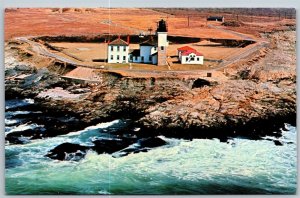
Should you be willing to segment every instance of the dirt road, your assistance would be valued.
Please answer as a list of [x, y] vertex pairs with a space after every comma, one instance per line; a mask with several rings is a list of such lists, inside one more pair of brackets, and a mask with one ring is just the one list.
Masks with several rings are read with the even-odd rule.
[[[213, 72], [225, 68], [234, 63], [246, 57], [255, 52], [268, 45], [268, 43], [264, 41], [259, 40], [255, 40], [243, 34], [229, 30], [224, 29], [210, 24], [209, 26], [225, 32], [233, 34], [245, 40], [250, 40], [256, 42], [242, 49], [238, 52], [227, 57], [221, 62], [219, 66], [212, 69], [206, 70], [181, 71], [151, 71], [135, 70], [123, 69], [120, 71], [142, 73], [150, 75], [153, 74], [154, 76], [159, 74], [162, 75], [166, 74], [167, 75], [194, 75], [205, 76], [209, 72]], [[94, 69], [99, 69], [94, 66], [79, 63], [51, 52], [47, 49], [41, 44], [33, 41], [28, 38], [30, 37], [19, 37], [15, 39], [20, 41], [25, 42], [32, 46], [33, 51], [41, 55], [53, 58], [66, 63], [81, 67], [84, 67]], [[105, 22], [110, 25], [113, 23]]]

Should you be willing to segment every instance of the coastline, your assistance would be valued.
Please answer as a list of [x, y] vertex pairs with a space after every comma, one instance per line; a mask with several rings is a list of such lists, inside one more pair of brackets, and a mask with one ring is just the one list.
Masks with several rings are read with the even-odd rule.
[[[54, 73], [45, 68], [36, 70], [30, 65], [19, 63], [15, 61], [10, 61], [11, 66], [6, 68], [6, 99], [17, 97], [32, 98], [42, 110], [59, 114], [69, 114], [75, 116], [82, 124], [81, 129], [90, 125], [117, 119], [132, 119], [132, 128], [138, 127], [143, 129], [143, 133], [151, 136], [159, 134], [179, 137], [208, 137], [249, 136], [253, 138], [258, 138], [263, 135], [273, 133], [273, 129], [286, 123], [295, 124], [296, 116], [296, 76], [292, 67], [288, 71], [273, 66], [266, 74], [263, 69], [259, 70], [255, 67], [244, 69], [243, 64], [239, 65], [239, 70], [228, 75], [230, 79], [218, 81], [200, 78], [165, 77], [149, 78], [130, 77], [108, 72], [98, 72], [103, 83], [79, 83], [62, 78], [59, 74]], [[49, 94], [49, 90], [62, 93], [58, 96]], [[283, 32], [283, 36], [291, 35]], [[242, 134], [235, 134], [238, 130]], [[32, 83], [36, 84], [32, 88]]]

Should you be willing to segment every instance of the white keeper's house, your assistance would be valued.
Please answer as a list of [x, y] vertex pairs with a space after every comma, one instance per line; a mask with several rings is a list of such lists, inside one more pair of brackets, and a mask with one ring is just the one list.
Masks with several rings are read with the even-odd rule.
[[108, 63], [128, 63], [129, 59], [129, 42], [126, 42], [119, 37], [113, 41], [108, 43], [108, 54], [107, 52], [108, 58]]
[[178, 57], [182, 65], [183, 64], [203, 64], [204, 60], [204, 58], [203, 54], [192, 48], [188, 46], [183, 46], [185, 47], [178, 48]]

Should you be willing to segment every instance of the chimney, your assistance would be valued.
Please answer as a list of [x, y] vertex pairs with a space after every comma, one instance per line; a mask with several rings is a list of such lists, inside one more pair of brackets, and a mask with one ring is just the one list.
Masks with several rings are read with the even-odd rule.
[[127, 43], [129, 46], [130, 42], [130, 37], [131, 36], [127, 35]]

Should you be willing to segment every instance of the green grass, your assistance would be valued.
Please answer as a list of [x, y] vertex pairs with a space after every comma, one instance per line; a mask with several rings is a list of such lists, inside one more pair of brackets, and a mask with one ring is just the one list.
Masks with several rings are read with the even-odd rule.
[[[148, 64], [140, 64], [132, 63], [131, 65], [131, 69], [130, 68], [130, 64], [128, 63], [126, 64], [116, 63], [114, 64], [107, 64], [105, 65], [105, 69], [114, 70], [130, 70], [134, 71], [136, 70], [155, 71], [170, 71], [168, 66], [160, 66]], [[170, 66], [171, 70], [176, 71], [176, 70], [183, 71], [198, 70], [202, 70], [213, 69], [213, 68], [218, 66], [218, 63], [214, 63], [208, 62], [202, 65], [182, 64], [174, 64]]]

